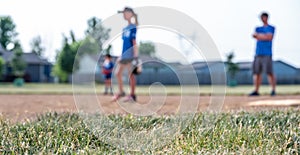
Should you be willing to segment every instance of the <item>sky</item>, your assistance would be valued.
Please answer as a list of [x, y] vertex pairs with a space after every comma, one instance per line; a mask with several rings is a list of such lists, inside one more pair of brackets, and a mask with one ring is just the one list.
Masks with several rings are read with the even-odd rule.
[[[233, 0], [199, 0], [195, 1], [189, 0], [83, 0], [78, 0], [74, 1], [70, 0], [27, 0], [23, 1], [17, 0], [0, 0], [0, 16], [8, 15], [12, 17], [17, 26], [15, 30], [19, 33], [18, 37], [25, 51], [30, 51], [30, 41], [35, 37], [40, 35], [42, 39], [43, 45], [46, 49], [44, 56], [51, 61], [55, 60], [56, 51], [60, 49], [62, 44], [63, 34], [68, 35], [70, 30], [74, 31], [77, 38], [82, 38], [87, 27], [87, 20], [94, 16], [104, 20], [116, 14], [117, 10], [124, 8], [124, 6], [137, 7], [153, 6], [168, 7], [179, 11], [196, 20], [208, 33], [212, 38], [216, 45], [222, 58], [225, 59], [227, 53], [231, 51], [235, 53], [235, 61], [253, 61], [255, 46], [255, 41], [251, 36], [255, 27], [261, 25], [259, 14], [263, 11], [267, 11], [270, 15], [269, 23], [276, 27], [273, 46], [273, 56], [274, 60], [282, 60], [296, 67], [300, 68], [300, 48], [299, 44], [300, 36], [300, 0], [253, 0], [249, 1]], [[138, 33], [138, 41], [146, 41], [161, 42], [157, 40], [167, 40], [176, 49], [184, 53], [183, 48], [190, 49], [188, 45], [183, 46], [177, 36], [168, 32], [160, 32], [164, 37], [150, 35], [155, 31], [164, 31], [162, 30], [141, 29]], [[113, 50], [117, 55], [121, 48], [121, 39], [117, 38], [113, 45]], [[158, 52], [158, 56], [169, 61], [178, 61], [175, 57], [167, 60], [169, 53]], [[194, 50], [190, 50], [193, 51], [190, 57], [194, 61], [201, 59], [201, 55], [196, 54]], [[153, 12], [153, 19], [157, 15]]]

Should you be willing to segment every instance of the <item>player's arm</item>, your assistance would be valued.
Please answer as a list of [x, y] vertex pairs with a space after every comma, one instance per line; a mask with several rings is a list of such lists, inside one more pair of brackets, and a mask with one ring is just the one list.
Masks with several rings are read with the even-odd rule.
[[133, 52], [134, 55], [134, 58], [138, 57], [138, 45], [137, 47], [136, 39], [132, 39], [133, 49], [134, 54]]
[[110, 70], [110, 73], [113, 71], [114, 65], [112, 62], [110, 65], [109, 72]]
[[264, 34], [260, 33], [257, 33], [253, 34], [253, 37], [260, 41], [271, 41], [273, 38], [273, 34], [271, 33]]

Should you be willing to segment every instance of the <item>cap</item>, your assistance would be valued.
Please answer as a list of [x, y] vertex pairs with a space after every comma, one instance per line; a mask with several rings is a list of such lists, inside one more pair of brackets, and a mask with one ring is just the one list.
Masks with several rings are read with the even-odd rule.
[[133, 9], [129, 7], [125, 7], [123, 10], [119, 11], [118, 12], [118, 13], [122, 13], [127, 11], [130, 12], [134, 13]]

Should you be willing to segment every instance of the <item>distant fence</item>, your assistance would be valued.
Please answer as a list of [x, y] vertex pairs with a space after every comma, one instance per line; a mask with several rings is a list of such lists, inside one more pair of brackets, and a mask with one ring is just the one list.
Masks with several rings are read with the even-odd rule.
[[223, 73], [213, 73], [212, 76], [209, 74], [203, 74], [183, 73], [177, 73], [177, 74], [170, 72], [159, 72], [154, 74], [149, 72], [147, 73], [142, 73], [141, 75], [137, 76], [137, 83], [141, 85], [148, 85], [157, 82], [163, 83], [161, 84], [166, 85], [178, 85], [183, 84], [187, 85], [196, 84], [211, 84], [212, 82], [215, 84], [225, 84], [226, 79]]
[[[157, 73], [149, 72], [144, 72], [136, 77], [137, 83], [139, 85], [150, 85], [156, 82], [159, 82], [164, 85], [196, 84], [197, 80], [199, 85], [209, 85], [213, 83], [216, 84], [224, 84], [224, 81], [226, 81], [226, 78], [223, 73], [212, 73], [212, 76], [208, 73], [197, 73], [196, 75], [191, 73], [184, 73], [164, 72], [155, 72]], [[300, 74], [293, 76], [282, 74], [276, 74], [276, 78], [277, 84], [300, 84]], [[76, 82], [81, 83], [94, 80], [99, 83], [103, 83], [104, 79], [102, 74], [95, 74], [97, 75], [89, 74], [77, 74], [75, 77]], [[244, 71], [246, 72], [240, 71], [242, 72], [237, 73], [236, 78], [238, 84], [243, 85], [249, 85], [253, 84], [252, 72], [248, 71]], [[262, 84], [268, 84], [267, 76], [263, 73], [263, 79]], [[128, 77], [124, 73], [123, 80], [128, 82]], [[72, 81], [72, 79], [69, 80]]]

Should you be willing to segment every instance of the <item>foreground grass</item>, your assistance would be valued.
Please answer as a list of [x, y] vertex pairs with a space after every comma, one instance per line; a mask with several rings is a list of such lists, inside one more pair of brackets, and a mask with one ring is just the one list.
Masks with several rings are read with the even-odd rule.
[[[66, 94], [73, 94], [73, 92], [80, 93], [78, 94], [95, 93], [99, 94], [103, 93], [104, 88], [103, 84], [98, 84], [94, 87], [92, 84], [89, 86], [75, 85], [73, 91], [73, 86], [70, 84], [43, 84], [27, 83], [22, 87], [17, 87], [10, 83], [0, 83], [0, 94], [49, 94], [59, 95]], [[151, 87], [152, 91], [158, 94], [164, 94], [164, 91], [170, 95], [190, 94], [195, 95], [195, 94], [208, 95], [214, 93], [212, 90], [212, 86], [208, 85], [192, 86], [184, 86], [183, 90], [180, 86], [174, 86], [166, 85], [163, 90], [161, 87]], [[226, 93], [226, 95], [246, 95], [253, 90], [253, 85], [239, 85], [241, 86], [233, 87], [213, 86], [213, 89], [217, 91], [222, 93]], [[277, 88], [277, 95], [300, 95], [300, 85], [278, 85]], [[137, 93], [140, 95], [148, 95], [150, 86], [137, 86]], [[266, 85], [262, 85], [260, 89], [260, 93], [264, 95], [269, 95], [270, 91], [270, 86]]]
[[[22, 154], [26, 153], [31, 154], [35, 153], [52, 154], [88, 154], [92, 153], [105, 154], [119, 154], [136, 153], [140, 154], [144, 153], [155, 154], [201, 154], [205, 153], [228, 154], [300, 154], [300, 123], [299, 110], [290, 110], [288, 111], [268, 111], [253, 113], [242, 112], [237, 114], [227, 113], [219, 114], [215, 115], [211, 114], [197, 114], [187, 128], [180, 134], [170, 141], [168, 145], [145, 152], [124, 152], [127, 150], [119, 150], [116, 146], [105, 143], [92, 133], [78, 114], [63, 114], [49, 113], [39, 117], [36, 121], [24, 123], [12, 124], [5, 120], [0, 119], [0, 153], [9, 154]], [[114, 121], [121, 123], [124, 128], [130, 128], [136, 130], [146, 129], [151, 131], [155, 125], [160, 124], [173, 118], [165, 116], [156, 118], [152, 117], [136, 117], [131, 115], [125, 116], [115, 116], [113, 115], [108, 117]], [[213, 127], [209, 128], [205, 128], [202, 123], [203, 116], [214, 116], [216, 121]], [[113, 130], [108, 128], [108, 131]]]

